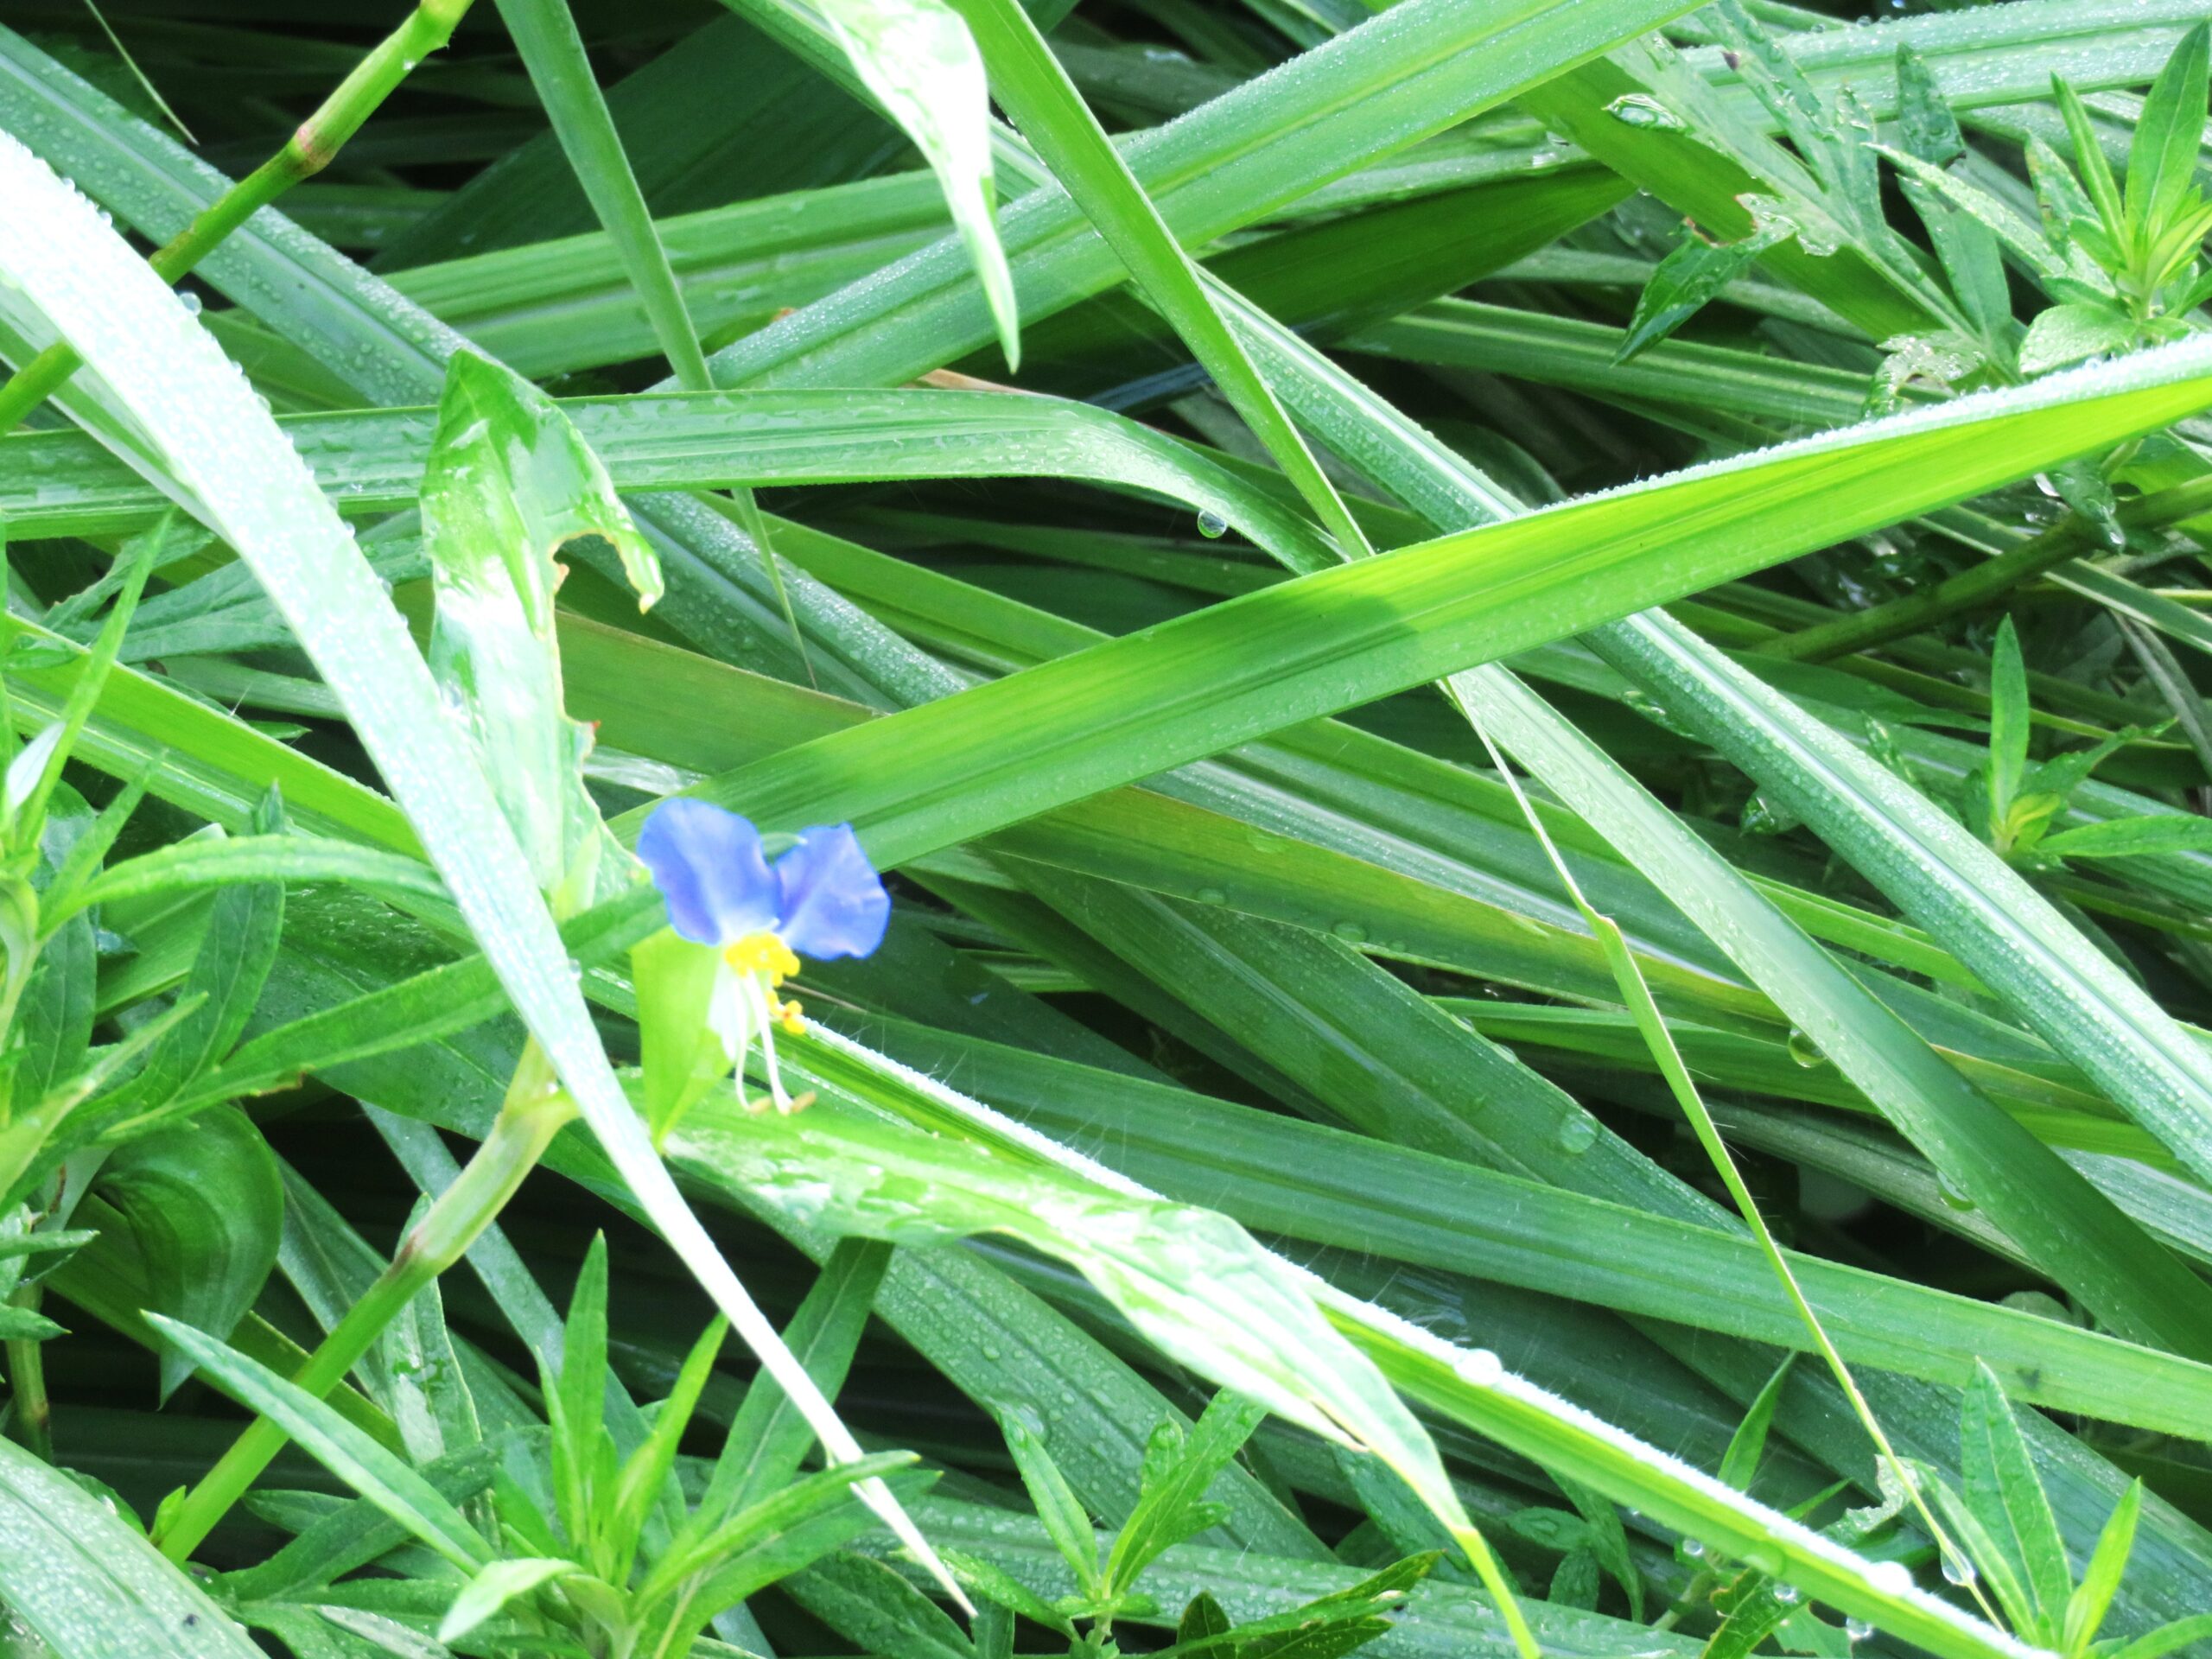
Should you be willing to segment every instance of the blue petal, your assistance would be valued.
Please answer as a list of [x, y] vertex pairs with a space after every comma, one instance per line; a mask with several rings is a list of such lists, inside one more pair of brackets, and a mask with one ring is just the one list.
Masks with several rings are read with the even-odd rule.
[[639, 835], [636, 850], [665, 899], [671, 923], [678, 935], [698, 943], [721, 947], [751, 933], [775, 926], [781, 903], [781, 890], [762, 853], [760, 835], [747, 819], [703, 801], [678, 797], [664, 801], [652, 812]]
[[796, 953], [817, 959], [868, 956], [879, 946], [887, 925], [891, 901], [849, 824], [810, 827], [799, 834], [795, 845], [778, 860], [775, 868], [783, 892], [779, 934]]

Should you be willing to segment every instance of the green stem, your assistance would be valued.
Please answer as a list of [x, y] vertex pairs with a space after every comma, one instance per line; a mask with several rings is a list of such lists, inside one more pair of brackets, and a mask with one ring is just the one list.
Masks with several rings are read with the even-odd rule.
[[[6, 1342], [8, 1372], [13, 1391], [15, 1437], [27, 1448], [42, 1459], [51, 1460], [51, 1405], [43, 1372], [42, 1343], [34, 1339], [20, 1338]], [[42, 1287], [33, 1285], [18, 1289], [10, 1300], [13, 1306], [36, 1313], [42, 1296]]]
[[[557, 1131], [576, 1115], [575, 1104], [560, 1088], [550, 1064], [533, 1039], [526, 1046], [493, 1126], [461, 1173], [403, 1239], [392, 1260], [364, 1296], [355, 1302], [291, 1380], [317, 1399], [334, 1390], [404, 1307], [462, 1255], [501, 1211]], [[237, 1502], [286, 1441], [283, 1431], [265, 1418], [257, 1418], [190, 1493], [156, 1541], [169, 1560], [182, 1563]]]
[[[1936, 584], [1892, 601], [1786, 635], [1758, 648], [1764, 655], [1815, 663], [1879, 646], [1923, 630], [1953, 616], [1992, 604], [2019, 584], [2044, 574], [2099, 543], [2098, 531], [2088, 519], [2075, 512], [2007, 552]], [[2212, 511], [2212, 476], [2128, 501], [2118, 509], [2121, 525], [2139, 529], [2159, 528]]]
[[[316, 111], [302, 122], [280, 150], [195, 216], [187, 228], [149, 257], [149, 263], [163, 281], [173, 285], [187, 275], [251, 216], [302, 181], [321, 171], [423, 58], [446, 44], [473, 0], [420, 0], [414, 12], [362, 60]], [[72, 377], [82, 361], [66, 342], [56, 341], [21, 368], [0, 390], [0, 435], [10, 431]]]

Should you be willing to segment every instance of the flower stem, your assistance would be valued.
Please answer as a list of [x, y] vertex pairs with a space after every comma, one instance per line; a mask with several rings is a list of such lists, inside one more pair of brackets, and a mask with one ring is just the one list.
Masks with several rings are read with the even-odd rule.
[[[1993, 604], [2014, 588], [2100, 544], [2098, 531], [2082, 514], [2074, 513], [2000, 556], [1897, 600], [1783, 636], [1759, 647], [1762, 654], [1815, 663], [1877, 647], [1923, 631], [1952, 616]], [[2212, 480], [2198, 480], [2120, 504], [2116, 516], [2128, 528], [2160, 528], [2212, 511]]]
[[[255, 213], [328, 164], [342, 146], [427, 54], [444, 47], [473, 0], [420, 0], [414, 11], [386, 39], [372, 48], [276, 154], [196, 215], [184, 230], [149, 257], [151, 268], [171, 285], [181, 280]], [[72, 377], [82, 360], [66, 342], [57, 341], [35, 356], [0, 388], [0, 435], [10, 431]]]
[[[51, 1460], [51, 1404], [44, 1379], [41, 1342], [30, 1338], [15, 1338], [6, 1342], [7, 1370], [13, 1395], [15, 1436], [22, 1445], [42, 1459]], [[36, 1313], [42, 1296], [42, 1287], [34, 1285], [19, 1288], [10, 1299], [10, 1306]]]
[[[558, 1130], [575, 1116], [575, 1105], [558, 1084], [550, 1064], [534, 1039], [526, 1046], [493, 1127], [460, 1173], [403, 1239], [392, 1260], [365, 1294], [353, 1304], [291, 1380], [317, 1399], [334, 1390], [404, 1307], [462, 1255], [501, 1211]], [[257, 1418], [190, 1493], [155, 1541], [169, 1560], [181, 1563], [230, 1510], [285, 1443], [285, 1433], [266, 1418]]]

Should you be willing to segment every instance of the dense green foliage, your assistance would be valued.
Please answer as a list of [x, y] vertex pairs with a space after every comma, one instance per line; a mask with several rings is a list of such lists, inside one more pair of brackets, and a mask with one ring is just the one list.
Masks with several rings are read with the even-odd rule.
[[1255, 1658], [2212, 1653], [2212, 341], [2210, 37], [2201, 0], [1897, 0], [1879, 21], [1766, 0], [690, 0], [666, 6], [470, 0], [56, 0], [0, 29], [0, 514], [9, 580], [0, 675], [0, 1652], [35, 1659], [490, 1656]]

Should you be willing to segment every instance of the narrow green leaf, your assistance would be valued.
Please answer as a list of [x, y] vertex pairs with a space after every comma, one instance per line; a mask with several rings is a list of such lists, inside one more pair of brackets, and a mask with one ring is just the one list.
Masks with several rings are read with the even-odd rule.
[[2194, 192], [2205, 116], [2209, 66], [2212, 67], [2212, 29], [2201, 22], [2185, 35], [2151, 88], [2130, 150], [2124, 203], [2128, 224], [2144, 237], [2170, 219]]
[[2040, 1630], [2055, 1634], [2062, 1627], [2073, 1584], [2071, 1571], [2044, 1492], [1999, 1382], [1984, 1365], [1963, 1397], [1961, 1414], [1962, 1456], [1967, 1500], [1986, 1529], [2018, 1565], [2037, 1612]]
[[962, 16], [942, 0], [825, 0], [820, 10], [868, 89], [906, 132], [934, 170], [989, 307], [1001, 348], [1010, 370], [1020, 367], [1019, 322], [1014, 287], [994, 215], [994, 184], [989, 130], [989, 96], [982, 59]]
[[510, 1602], [563, 1575], [577, 1572], [574, 1563], [566, 1560], [538, 1558], [507, 1558], [486, 1563], [465, 1585], [438, 1625], [435, 1638], [441, 1643], [453, 1643], [500, 1611]]
[[2080, 1581], [2067, 1599], [2061, 1634], [2063, 1650], [2071, 1656], [2084, 1653], [2099, 1631], [2119, 1589], [2133, 1544], [2144, 1491], [2140, 1480], [2130, 1484], [2103, 1530]]
[[1079, 1588], [1087, 1594], [1097, 1594], [1101, 1585], [1097, 1538], [1094, 1524], [1037, 1434], [1023, 1421], [1022, 1408], [1015, 1406], [1000, 1413], [1000, 1427], [1033, 1509], [1077, 1578]]
[[291, 1439], [420, 1540], [465, 1572], [473, 1573], [489, 1559], [489, 1548], [457, 1509], [412, 1469], [331, 1409], [255, 1360], [188, 1325], [149, 1312], [147, 1322], [199, 1366], [220, 1381], [257, 1410], [281, 1425]]

